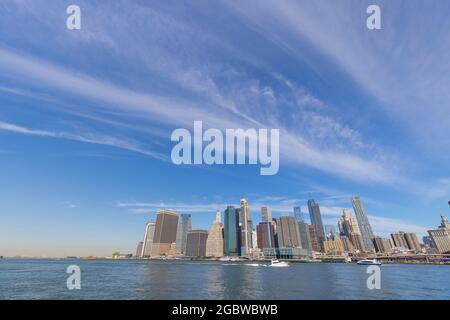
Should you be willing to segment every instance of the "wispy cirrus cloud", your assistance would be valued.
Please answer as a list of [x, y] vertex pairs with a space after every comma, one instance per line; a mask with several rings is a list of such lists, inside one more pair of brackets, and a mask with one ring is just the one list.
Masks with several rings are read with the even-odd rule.
[[103, 135], [90, 133], [80, 133], [58, 132], [43, 130], [36, 130], [13, 124], [0, 121], [0, 130], [20, 134], [33, 136], [57, 138], [72, 140], [92, 144], [96, 144], [109, 146], [135, 152], [158, 159], [163, 161], [167, 161], [167, 159], [164, 155], [151, 151], [145, 150], [136, 142]]
[[[53, 90], [58, 90], [103, 103], [97, 108], [104, 108], [122, 112], [125, 114], [143, 118], [150, 123], [157, 118], [159, 123], [166, 123], [167, 125], [189, 127], [194, 120], [201, 119], [210, 126], [217, 128], [252, 127], [256, 126], [280, 128], [281, 134], [280, 151], [287, 164], [311, 166], [319, 170], [351, 180], [390, 183], [396, 175], [391, 172], [391, 168], [381, 162], [366, 158], [356, 152], [343, 151], [332, 147], [332, 143], [318, 148], [314, 142], [310, 142], [298, 132], [293, 131], [275, 117], [268, 117], [262, 118], [251, 114], [259, 114], [251, 109], [250, 105], [262, 108], [268, 105], [260, 102], [253, 105], [254, 99], [267, 95], [267, 89], [261, 91], [249, 88], [249, 92], [257, 92], [249, 97], [244, 93], [233, 97], [236, 102], [242, 101], [241, 107], [247, 112], [237, 112], [212, 105], [204, 105], [200, 107], [183, 98], [165, 97], [139, 92], [87, 76], [30, 56], [25, 56], [0, 48], [0, 68], [12, 74], [26, 75], [28, 79], [37, 80], [40, 85], [45, 84]], [[342, 136], [351, 137], [350, 141], [354, 141], [356, 134], [349, 129], [341, 126], [331, 119], [316, 115], [314, 119], [322, 119], [321, 129], [323, 137], [338, 132]], [[131, 147], [137, 151], [143, 153], [138, 147]], [[317, 139], [321, 138], [316, 134], [312, 134]], [[307, 94], [308, 100], [312, 99]], [[84, 138], [78, 137], [79, 141]], [[148, 154], [153, 155], [153, 151]]]

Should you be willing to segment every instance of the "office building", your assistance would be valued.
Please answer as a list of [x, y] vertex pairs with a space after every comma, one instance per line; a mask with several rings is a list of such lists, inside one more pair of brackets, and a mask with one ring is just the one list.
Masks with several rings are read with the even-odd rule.
[[421, 252], [422, 250], [421, 246], [415, 233], [406, 233], [402, 231], [390, 235], [394, 243], [395, 247], [403, 247], [415, 252]]
[[154, 220], [151, 220], [147, 222], [144, 235], [143, 246], [140, 256], [141, 257], [150, 257], [152, 248], [153, 240], [155, 231], [156, 223]]
[[362, 235], [357, 233], [351, 233], [349, 238], [353, 245], [355, 249], [356, 250], [360, 252], [366, 252], [365, 244], [363, 240]]
[[318, 238], [316, 233], [316, 229], [314, 225], [308, 225], [308, 227], [310, 235], [312, 250], [316, 252], [321, 252], [321, 246]]
[[240, 210], [235, 208], [234, 206], [228, 206], [224, 213], [224, 254], [227, 256], [239, 256], [241, 252], [240, 253], [241, 243], [240, 244], [241, 237], [241, 232], [240, 228], [239, 221]]
[[301, 207], [299, 206], [297, 206], [293, 208], [294, 212], [294, 216], [297, 221], [304, 221], [304, 216], [301, 210]]
[[343, 235], [344, 236], [340, 236], [344, 250], [344, 252], [350, 253], [355, 251], [355, 248], [350, 240], [347, 236]]
[[344, 252], [344, 246], [340, 238], [341, 237], [333, 236], [323, 242], [324, 251], [326, 254], [333, 255], [342, 255]]
[[224, 254], [223, 228], [221, 220], [221, 212], [217, 210], [216, 214], [215, 219], [212, 224], [208, 236], [206, 246], [206, 256], [211, 257], [222, 257]]
[[240, 199], [239, 221], [239, 225], [241, 232], [241, 243], [240, 254], [245, 257], [249, 252], [251, 248], [252, 244], [251, 236], [252, 234], [252, 230], [250, 218], [250, 210], [248, 202], [244, 197]]
[[187, 233], [186, 247], [186, 251], [185, 255], [191, 257], [205, 257], [206, 255], [206, 250], [208, 235], [208, 231], [206, 230], [192, 230]]
[[428, 231], [429, 235], [431, 238], [433, 242], [433, 247], [440, 253], [445, 254], [450, 254], [450, 225], [447, 218], [442, 214], [441, 215], [441, 224], [438, 228], [438, 229]]
[[276, 223], [276, 236], [278, 240], [278, 245], [280, 248], [285, 247], [302, 247], [301, 242], [298, 222], [294, 217], [285, 216], [275, 219]]
[[179, 216], [177, 229], [176, 242], [176, 253], [179, 254], [185, 254], [186, 249], [187, 233], [192, 230], [192, 222], [191, 215], [189, 214], [180, 214]]
[[339, 219], [338, 224], [340, 234], [343, 235], [347, 236], [349, 238], [351, 233], [356, 233], [360, 234], [360, 232], [357, 221], [356, 220], [351, 214], [350, 210], [346, 208], [344, 209], [343, 210], [343, 214], [341, 218]]
[[374, 246], [377, 253], [390, 253], [392, 252], [392, 248], [389, 239], [387, 239], [379, 237], [374, 237], [373, 242], [374, 242]]
[[140, 257], [142, 253], [143, 243], [143, 241], [140, 241], [137, 246], [136, 252], [135, 256], [138, 257]]
[[296, 218], [299, 227], [301, 247], [311, 252], [313, 251], [312, 243], [311, 239], [309, 226], [306, 222], [297, 220]]
[[159, 256], [164, 256], [174, 254], [176, 250], [175, 246], [177, 233], [178, 221], [178, 216], [175, 211], [167, 210], [159, 210], [157, 214], [155, 229], [152, 246], [151, 255], [152, 257]]
[[271, 222], [272, 220], [272, 210], [267, 207], [262, 207], [261, 210], [261, 221], [264, 222]]
[[315, 228], [320, 247], [322, 248], [322, 244], [325, 239], [325, 234], [319, 205], [313, 199], [309, 199], [311, 200], [308, 200], [308, 207], [311, 223]]
[[272, 223], [273, 222], [262, 222], [257, 225], [257, 246], [262, 250], [265, 248], [274, 248], [275, 246], [275, 238], [274, 233], [275, 235], [274, 227]]
[[359, 228], [364, 244], [364, 246], [367, 252], [375, 252], [375, 248], [372, 240], [374, 237], [372, 229], [365, 211], [363, 205], [362, 200], [358, 197], [353, 197], [352, 202], [353, 208], [355, 213]]

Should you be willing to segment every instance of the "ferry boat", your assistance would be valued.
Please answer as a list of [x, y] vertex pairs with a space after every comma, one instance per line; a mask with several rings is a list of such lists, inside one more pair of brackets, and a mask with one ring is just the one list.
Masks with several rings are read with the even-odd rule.
[[281, 261], [280, 261], [277, 259], [273, 259], [272, 261], [271, 259], [271, 263], [270, 266], [273, 267], [289, 267], [289, 262]]
[[375, 259], [362, 259], [364, 260], [360, 260], [356, 263], [359, 265], [380, 265], [382, 264]]

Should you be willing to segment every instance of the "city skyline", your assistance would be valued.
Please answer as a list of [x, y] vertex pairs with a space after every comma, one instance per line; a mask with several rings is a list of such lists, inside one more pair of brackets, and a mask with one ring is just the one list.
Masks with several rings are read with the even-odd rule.
[[[83, 22], [79, 31], [66, 29], [67, 3], [63, 1], [49, 5], [47, 0], [24, 1], [4, 0], [0, 6], [0, 250], [2, 256], [26, 256], [109, 255], [114, 251], [135, 252], [147, 222], [156, 219], [156, 210], [169, 209], [191, 216], [195, 229], [209, 230], [216, 210], [223, 211], [229, 203], [241, 209], [240, 197], [249, 199], [251, 214], [244, 222], [243, 234], [246, 244], [253, 242], [253, 231], [258, 225], [261, 207], [268, 207], [276, 219], [298, 206], [307, 220], [309, 193], [319, 203], [323, 225], [334, 224], [342, 215], [342, 209], [351, 207], [350, 199], [357, 194], [361, 197], [374, 234], [386, 238], [392, 233], [402, 231], [426, 235], [428, 230], [436, 228], [435, 217], [442, 212], [448, 216], [450, 193], [449, 143], [450, 117], [447, 69], [450, 41], [444, 32], [450, 28], [450, 3], [435, 5], [416, 0], [408, 1], [408, 10], [399, 2], [379, 0], [383, 22], [382, 30], [368, 30], [366, 25], [368, 1], [345, 0], [337, 6], [333, 1], [269, 1], [263, 6], [252, 0], [241, 2], [216, 1], [199, 4], [188, 1], [174, 3], [133, 1], [111, 3], [84, 0], [76, 1], [81, 9]], [[175, 165], [171, 160], [171, 133], [178, 128], [192, 130], [194, 121], [202, 121], [204, 128], [226, 129], [251, 128], [279, 129], [279, 172], [272, 176], [261, 176], [259, 167], [248, 165]], [[438, 41], [429, 41], [432, 34]]]

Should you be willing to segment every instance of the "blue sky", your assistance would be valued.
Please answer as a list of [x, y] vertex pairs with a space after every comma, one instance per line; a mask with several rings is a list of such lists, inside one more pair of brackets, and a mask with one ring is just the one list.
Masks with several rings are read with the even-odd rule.
[[[223, 211], [228, 204], [237, 204], [241, 195], [248, 199], [253, 220], [259, 222], [261, 205], [270, 206], [276, 215], [292, 214], [292, 206], [301, 205], [304, 212], [309, 191], [320, 204], [325, 224], [335, 224], [343, 208], [350, 207], [350, 196], [361, 195], [375, 232], [382, 235], [401, 230], [422, 234], [439, 223], [439, 212], [447, 212], [450, 195], [450, 97], [449, 22], [450, 3], [443, 1], [186, 1], [81, 1], [3, 0], [0, 8], [0, 255], [64, 256], [69, 255], [109, 255], [114, 251], [133, 252], [144, 231], [145, 222], [154, 216], [157, 208], [172, 208], [181, 213], [192, 212], [194, 228], [209, 228], [216, 210]], [[194, 120], [201, 120], [208, 128], [280, 128], [280, 172], [274, 176], [260, 176], [258, 166], [176, 166], [170, 162], [171, 132], [177, 128], [192, 129]], [[66, 29], [66, 7], [71, 4], [80, 5], [82, 14], [82, 30]], [[368, 4], [378, 4], [382, 11], [382, 30], [367, 30], [366, 24]]]

